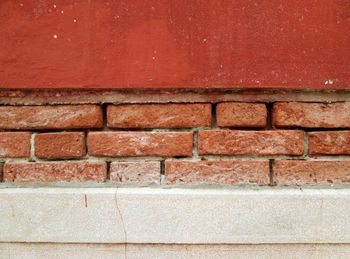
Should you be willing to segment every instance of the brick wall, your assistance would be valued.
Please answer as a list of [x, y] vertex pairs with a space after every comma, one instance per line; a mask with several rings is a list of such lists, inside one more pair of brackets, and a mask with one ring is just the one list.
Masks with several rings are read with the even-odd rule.
[[243, 184], [283, 186], [288, 185], [328, 185], [350, 183], [350, 118], [350, 101], [343, 100], [340, 93], [306, 92], [298, 95], [294, 92], [272, 93], [270, 100], [265, 90], [253, 94], [222, 91], [218, 93], [206, 92], [178, 93], [166, 92], [149, 94], [141, 92], [124, 93], [121, 99], [121, 93], [99, 92], [82, 94], [83, 102], [78, 92], [65, 99], [59, 92], [49, 91], [34, 94], [30, 91], [1, 91], [0, 110], [0, 179], [5, 183], [70, 182], [110, 182], [147, 185], [152, 184], [172, 185], [177, 184]]

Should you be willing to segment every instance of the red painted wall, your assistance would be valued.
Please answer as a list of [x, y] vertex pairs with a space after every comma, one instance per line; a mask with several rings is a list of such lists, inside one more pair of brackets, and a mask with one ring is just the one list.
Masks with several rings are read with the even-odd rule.
[[200, 88], [215, 87], [332, 88], [350, 88], [350, 2], [346, 0], [251, 0], [117, 0], [113, 1], [81, 0], [72, 1], [68, 0], [0, 0], [0, 88], [144, 88], [189, 87]]

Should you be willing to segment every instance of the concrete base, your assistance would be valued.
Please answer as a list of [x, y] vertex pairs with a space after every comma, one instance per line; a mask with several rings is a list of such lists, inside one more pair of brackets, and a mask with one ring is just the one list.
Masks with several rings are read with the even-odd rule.
[[225, 190], [203, 189], [120, 188], [0, 188], [0, 258], [118, 258], [118, 256], [132, 258], [213, 258], [219, 257], [224, 258], [278, 258], [282, 257], [293, 258], [305, 257], [310, 258], [343, 258], [350, 253], [350, 189], [263, 189], [259, 190], [245, 189], [229, 189]]
[[130, 244], [126, 245], [88, 244], [37, 244], [14, 243], [10, 244], [4, 243], [0, 243], [0, 252], [1, 258], [8, 259], [18, 258], [25, 259], [45, 259], [50, 258], [61, 259], [83, 259], [87, 258], [96, 259], [123, 259], [127, 258], [138, 259], [150, 259], [159, 258], [170, 259], [175, 258], [202, 259], [216, 259], [229, 259], [233, 258], [238, 259], [261, 259], [282, 258], [287, 259], [306, 258], [310, 259], [349, 258], [350, 250], [350, 245], [309, 245], [227, 245], [172, 245]]

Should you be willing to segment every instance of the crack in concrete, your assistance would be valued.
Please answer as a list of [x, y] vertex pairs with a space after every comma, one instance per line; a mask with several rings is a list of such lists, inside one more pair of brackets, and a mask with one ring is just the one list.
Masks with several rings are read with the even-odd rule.
[[127, 234], [125, 226], [125, 223], [119, 206], [118, 201], [118, 188], [116, 188], [115, 195], [115, 203], [117, 212], [116, 216], [119, 216], [120, 219], [122, 224], [124, 235], [124, 258], [127, 259]]

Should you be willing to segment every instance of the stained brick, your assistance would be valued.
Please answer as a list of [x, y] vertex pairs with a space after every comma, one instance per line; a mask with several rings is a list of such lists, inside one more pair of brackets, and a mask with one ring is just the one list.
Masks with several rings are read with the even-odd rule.
[[278, 185], [305, 185], [328, 184], [346, 184], [350, 183], [350, 161], [313, 161], [291, 160], [278, 160], [274, 162], [273, 170], [274, 174], [274, 182]]
[[309, 155], [350, 155], [350, 131], [333, 131], [331, 132], [312, 132], [308, 134], [309, 142]]
[[278, 103], [274, 104], [273, 109], [273, 125], [280, 127], [294, 127], [317, 128], [343, 128], [350, 127], [350, 102], [340, 103], [325, 104], [319, 103], [307, 103], [291, 102], [289, 103]]
[[93, 156], [111, 157], [134, 156], [192, 156], [193, 140], [193, 132], [90, 132], [88, 136], [88, 153]]
[[81, 157], [85, 155], [84, 137], [84, 133], [80, 132], [64, 132], [60, 133], [47, 133], [37, 134], [35, 137], [35, 154], [38, 158], [47, 159], [58, 159], [77, 158]]
[[202, 183], [213, 184], [248, 184], [269, 185], [269, 164], [268, 160], [260, 161], [182, 161], [168, 160], [165, 164], [166, 184], [198, 184]]
[[150, 162], [140, 161], [141, 162], [135, 161], [137, 162], [115, 162], [111, 163], [110, 170], [110, 177], [111, 181], [126, 183], [149, 184], [155, 183], [158, 184], [160, 183], [160, 161], [148, 161]]
[[203, 126], [209, 126], [211, 123], [211, 104], [131, 104], [129, 105], [111, 105], [107, 107], [107, 119], [108, 127], [113, 128], [187, 128]]
[[249, 103], [219, 103], [216, 108], [217, 124], [220, 127], [265, 127], [267, 120], [267, 110], [265, 104]]
[[94, 105], [57, 105], [53, 106], [0, 106], [0, 129], [65, 129], [88, 128], [98, 128], [102, 127], [102, 110], [100, 106]]
[[30, 156], [30, 142], [31, 134], [28, 132], [0, 132], [0, 157], [7, 158], [25, 158]]
[[4, 164], [3, 174], [4, 182], [83, 182], [87, 181], [102, 182], [106, 181], [106, 166], [104, 162], [8, 162]]
[[199, 132], [199, 154], [202, 155], [303, 155], [304, 151], [304, 131], [281, 130], [259, 131], [220, 130], [205, 130]]

